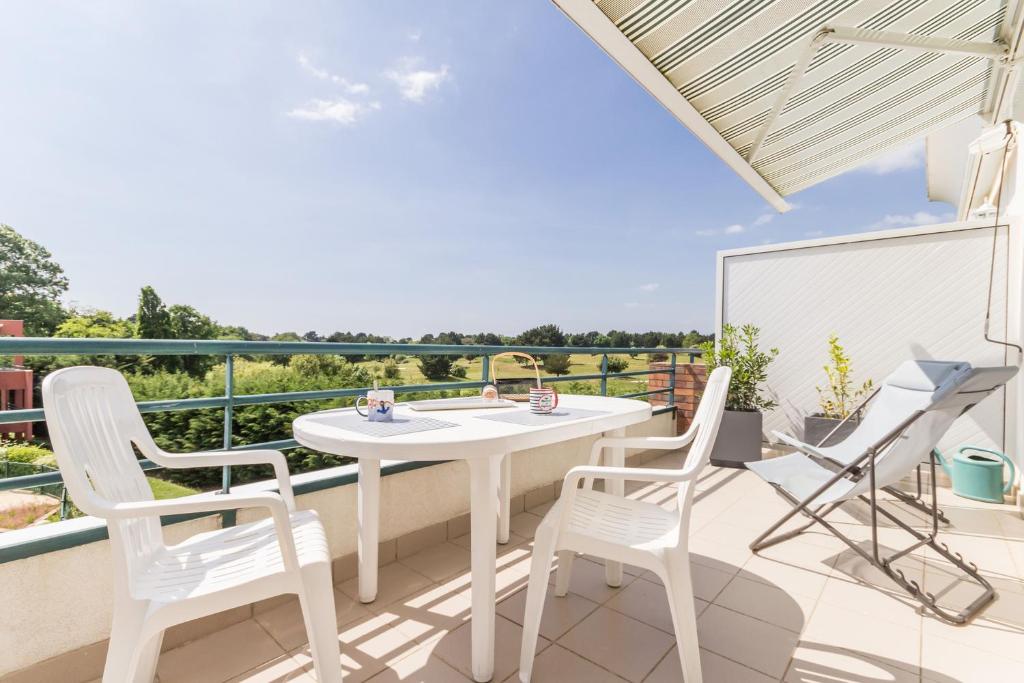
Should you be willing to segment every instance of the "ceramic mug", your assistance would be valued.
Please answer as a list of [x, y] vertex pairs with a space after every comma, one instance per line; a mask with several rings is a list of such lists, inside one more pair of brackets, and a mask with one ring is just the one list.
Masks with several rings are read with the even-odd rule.
[[558, 406], [558, 397], [557, 393], [553, 388], [547, 387], [531, 387], [529, 391], [529, 397], [530, 411], [536, 414], [550, 414]]
[[[394, 406], [394, 390], [369, 390], [366, 395], [358, 397], [355, 404], [355, 409], [358, 414], [364, 417], [367, 417], [370, 422], [389, 422], [393, 420]], [[365, 413], [360, 410], [360, 401], [366, 401], [366, 411]]]

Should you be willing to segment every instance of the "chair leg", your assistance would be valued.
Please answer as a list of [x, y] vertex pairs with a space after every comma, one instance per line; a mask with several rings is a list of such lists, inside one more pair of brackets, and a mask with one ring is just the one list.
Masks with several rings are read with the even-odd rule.
[[[152, 651], [152, 642], [155, 638], [143, 639], [143, 629], [146, 611], [146, 603], [132, 603], [128, 605], [116, 605], [102, 681], [106, 683], [144, 682], [151, 683], [152, 677], [145, 679], [139, 676], [145, 674], [144, 669], [148, 669], [149, 660], [155, 661]], [[146, 666], [139, 666], [144, 657], [148, 655]]]
[[551, 560], [554, 555], [557, 529], [554, 524], [546, 524], [542, 523], [535, 533], [523, 626], [520, 666], [520, 680], [524, 683], [529, 683], [532, 671], [544, 603], [547, 591]]
[[330, 564], [318, 563], [302, 568], [302, 585], [299, 594], [300, 603], [317, 679], [321, 683], [341, 683], [342, 677], [336, 613], [331, 579]]
[[702, 678], [694, 598], [688, 556], [678, 558], [669, 558], [667, 565], [667, 576], [663, 578], [668, 595], [681, 665], [684, 683], [702, 683]]
[[136, 680], [142, 683], [152, 683], [156, 675], [159, 656], [162, 646], [164, 632], [162, 631], [151, 637], [149, 641], [140, 652], [138, 659], [138, 663], [136, 673]]
[[572, 569], [575, 556], [575, 552], [568, 550], [563, 550], [558, 552], [558, 563], [556, 571], [555, 588], [555, 595], [558, 597], [566, 597], [571, 579]]

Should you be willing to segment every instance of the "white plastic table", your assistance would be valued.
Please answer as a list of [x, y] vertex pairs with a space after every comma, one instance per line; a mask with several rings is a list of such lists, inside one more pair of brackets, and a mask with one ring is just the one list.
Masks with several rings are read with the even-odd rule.
[[[625, 427], [647, 421], [651, 415], [650, 404], [641, 401], [597, 396], [561, 396], [557, 412], [578, 410], [598, 413], [569, 420], [554, 420], [545, 424], [524, 425], [482, 418], [515, 411], [529, 412], [525, 403], [511, 408], [437, 411], [415, 411], [400, 404], [395, 408], [395, 419], [427, 417], [456, 424], [452, 427], [388, 436], [375, 436], [345, 428], [340, 424], [351, 419], [352, 409], [324, 411], [301, 416], [293, 422], [294, 438], [303, 445], [322, 452], [358, 458], [358, 523], [359, 595], [362, 602], [373, 602], [377, 593], [380, 469], [381, 460], [430, 461], [465, 459], [470, 467], [472, 612], [472, 668], [475, 681], [486, 682], [493, 677], [496, 577], [496, 542], [508, 542], [511, 456], [514, 452], [605, 432], [611, 436], [623, 435]], [[610, 563], [606, 568], [608, 584], [616, 586], [622, 582], [622, 565]], [[624, 449], [610, 449], [610, 466], [624, 466]], [[608, 491], [623, 496], [623, 481], [612, 481]]]

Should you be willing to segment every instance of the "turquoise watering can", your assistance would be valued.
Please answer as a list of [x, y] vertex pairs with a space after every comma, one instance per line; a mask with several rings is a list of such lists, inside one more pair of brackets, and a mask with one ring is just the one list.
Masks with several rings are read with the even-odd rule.
[[[968, 499], [996, 503], [1004, 503], [1003, 496], [1009, 492], [1016, 478], [1016, 469], [1012, 460], [1006, 454], [991, 449], [967, 445], [959, 447], [951, 466], [937, 448], [933, 451], [939, 464], [952, 479], [954, 493]], [[1009, 475], [1004, 485], [1003, 470], [1004, 462], [1009, 468]]]

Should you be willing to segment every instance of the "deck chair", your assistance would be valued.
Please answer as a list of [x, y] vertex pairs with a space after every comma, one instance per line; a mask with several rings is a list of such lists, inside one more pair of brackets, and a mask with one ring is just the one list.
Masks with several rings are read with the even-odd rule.
[[[795, 507], [749, 545], [756, 552], [796, 536], [819, 523], [942, 619], [962, 625], [996, 595], [990, 583], [979, 574], [977, 566], [937, 541], [939, 518], [935, 480], [935, 457], [933, 451], [954, 420], [1009, 381], [1018, 372], [1016, 367], [972, 368], [967, 362], [907, 361], [889, 376], [875, 394], [861, 423], [844, 441], [834, 446], [818, 448], [777, 432], [776, 437], [798, 450], [790, 455], [747, 464], [748, 468], [768, 483]], [[916, 581], [908, 579], [893, 563], [925, 544], [965, 573], [983, 589], [983, 594], [956, 614], [937, 605], [935, 595], [922, 590]], [[931, 505], [925, 506], [931, 517], [931, 532], [922, 533], [879, 504], [876, 490], [896, 491], [893, 486], [916, 469], [928, 457], [933, 481]], [[871, 553], [844, 535], [824, 518], [846, 501], [857, 499], [869, 504], [872, 532]], [[913, 544], [884, 558], [879, 550], [877, 526], [879, 514], [914, 536]], [[786, 523], [799, 514], [811, 519], [806, 525], [772, 536]]]
[[[547, 514], [535, 533], [523, 626], [519, 681], [530, 682], [553, 554], [559, 554], [554, 593], [559, 597], [567, 595], [574, 554], [578, 552], [647, 569], [659, 577], [666, 588], [685, 683], [700, 683], [702, 678], [688, 549], [690, 517], [697, 477], [708, 463], [722, 419], [732, 370], [723, 366], [712, 371], [688, 432], [676, 437], [607, 437], [595, 441], [589, 465], [573, 467], [564, 478], [561, 496]], [[635, 468], [596, 466], [603, 450], [610, 447], [673, 450], [689, 445], [690, 449], [681, 469]], [[671, 512], [654, 504], [592, 490], [593, 479], [677, 483], [677, 509]]]
[[[174, 625], [286, 593], [298, 594], [318, 681], [342, 682], [331, 572], [331, 558], [323, 527], [314, 511], [296, 511], [285, 458], [276, 450], [171, 454], [158, 449], [147, 430], [125, 379], [116, 370], [94, 367], [72, 367], [53, 372], [43, 381], [42, 392], [46, 422], [63, 479], [76, 505], [86, 513], [106, 520], [113, 554], [114, 615], [102, 683], [153, 682], [164, 631]], [[280, 492], [189, 496], [170, 500], [155, 500], [133, 449], [166, 468], [267, 464], [273, 465]], [[270, 518], [195, 535], [173, 546], [164, 543], [160, 517], [247, 508], [269, 510]]]

